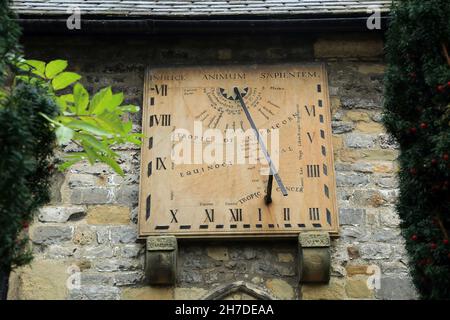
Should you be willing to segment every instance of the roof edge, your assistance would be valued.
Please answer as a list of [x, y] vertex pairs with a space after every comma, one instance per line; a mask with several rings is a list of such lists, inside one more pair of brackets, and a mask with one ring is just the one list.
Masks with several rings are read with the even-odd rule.
[[59, 17], [26, 16], [20, 15], [18, 20], [23, 28], [25, 34], [41, 33], [60, 34], [167, 34], [175, 33], [190, 34], [225, 33], [262, 33], [317, 32], [347, 32], [355, 31], [364, 32], [383, 33], [387, 29], [389, 14], [382, 14], [381, 19], [381, 29], [371, 30], [367, 28], [367, 16], [355, 15], [328, 15], [322, 16], [312, 15], [290, 16], [285, 18], [269, 16], [249, 17], [220, 17], [208, 18], [190, 17], [185, 19], [166, 17], [146, 18], [129, 17], [123, 18], [99, 16], [81, 19], [81, 28], [72, 30], [67, 28], [67, 19]]

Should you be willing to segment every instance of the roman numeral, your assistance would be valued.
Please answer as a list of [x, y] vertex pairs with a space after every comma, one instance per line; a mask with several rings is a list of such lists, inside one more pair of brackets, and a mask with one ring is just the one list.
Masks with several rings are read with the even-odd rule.
[[283, 211], [284, 221], [289, 221], [290, 219], [290, 208], [284, 208]]
[[172, 209], [170, 210], [171, 216], [172, 218], [170, 223], [178, 223], [178, 221], [176, 215], [178, 211], [178, 209], [172, 210]]
[[231, 214], [231, 220], [229, 221], [242, 221], [242, 209], [229, 209], [229, 210]]
[[[157, 157], [156, 160], [156, 170], [167, 170], [166, 166], [163, 160], [163, 158]], [[153, 161], [150, 161], [148, 164], [148, 176], [149, 178], [152, 174], [152, 167]]]
[[319, 208], [309, 208], [309, 216], [310, 220], [315, 221], [313, 220], [318, 220], [320, 219], [320, 215]]
[[206, 218], [205, 218], [204, 222], [208, 221], [210, 222], [214, 222], [214, 209], [205, 209]]
[[150, 121], [149, 126], [151, 127], [160, 125], [161, 126], [170, 126], [171, 120], [171, 115], [169, 114], [163, 114], [159, 115], [151, 115], [150, 117]]
[[151, 211], [151, 195], [148, 195], [148, 196], [146, 200], [146, 219], [147, 221], [150, 217]]
[[305, 105], [304, 108], [305, 106], [306, 111], [311, 118], [311, 116], [315, 117], [316, 116], [316, 112], [315, 107], [314, 105], [309, 108], [307, 108], [309, 107]]
[[320, 166], [318, 165], [307, 165], [307, 177], [320, 177]]
[[168, 86], [164, 84], [160, 85], [155, 85], [151, 90], [156, 92], [156, 94], [163, 96], [167, 96]]
[[313, 141], [313, 139], [315, 135], [315, 133], [311, 134], [310, 132], [307, 132], [307, 135], [310, 142], [311, 144]]
[[260, 208], [258, 208], [258, 221], [262, 221], [262, 209]]

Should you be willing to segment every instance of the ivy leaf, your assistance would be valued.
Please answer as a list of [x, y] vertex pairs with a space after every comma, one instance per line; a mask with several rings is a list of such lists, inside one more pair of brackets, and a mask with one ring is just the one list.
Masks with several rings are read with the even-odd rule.
[[89, 103], [89, 95], [87, 91], [82, 84], [78, 83], [76, 83], [73, 90], [74, 94], [74, 101], [76, 108], [77, 113], [80, 114], [85, 114], [87, 113], [86, 109]]
[[65, 72], [58, 74], [54, 79], [53, 77], [52, 84], [53, 88], [55, 91], [63, 89], [75, 82], [79, 80], [81, 76], [73, 72]]
[[46, 66], [45, 62], [37, 60], [26, 60], [26, 63], [32, 68], [30, 68], [32, 73], [37, 75], [43, 78], [45, 78], [45, 66]]
[[60, 126], [55, 130], [55, 134], [57, 138], [59, 144], [62, 145], [69, 143], [71, 139], [72, 139], [74, 135], [74, 131], [71, 129], [65, 126]]
[[53, 79], [56, 75], [60, 73], [66, 69], [68, 64], [66, 60], [54, 60], [50, 62], [49, 62], [46, 67], [45, 70], [45, 76], [49, 79]]

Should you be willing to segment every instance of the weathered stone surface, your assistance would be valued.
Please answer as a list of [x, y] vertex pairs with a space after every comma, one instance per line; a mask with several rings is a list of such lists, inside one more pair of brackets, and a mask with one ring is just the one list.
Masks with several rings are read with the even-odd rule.
[[97, 204], [106, 204], [112, 201], [112, 194], [110, 190], [105, 188], [92, 187], [94, 188], [76, 188], [71, 191], [71, 203], [76, 204], [82, 204], [86, 205]]
[[295, 292], [293, 288], [290, 284], [283, 280], [279, 279], [270, 279], [266, 281], [266, 286], [273, 295], [279, 299], [284, 300], [290, 300], [295, 298]]
[[364, 209], [340, 208], [342, 209], [339, 209], [339, 221], [340, 225], [359, 225], [363, 224], [365, 215], [366, 213]]
[[389, 258], [392, 252], [392, 249], [390, 245], [385, 243], [365, 243], [360, 245], [360, 248], [361, 258], [369, 260], [390, 259]]
[[360, 299], [368, 299], [373, 298], [374, 294], [373, 290], [369, 289], [367, 282], [368, 276], [357, 275], [348, 279], [345, 287], [347, 295], [349, 298]]
[[384, 64], [373, 63], [371, 64], [362, 64], [358, 65], [358, 72], [365, 74], [377, 74], [381, 75], [385, 73], [385, 70], [386, 68]]
[[117, 273], [117, 271], [114, 275], [114, 284], [117, 286], [135, 285], [136, 284], [142, 283], [142, 282], [144, 278], [144, 273], [141, 271], [136, 271], [132, 272], [121, 272]]
[[359, 38], [351, 37], [346, 38], [339, 36], [330, 35], [319, 38], [314, 45], [314, 56], [317, 58], [337, 58], [360, 57], [372, 57], [381, 56], [383, 53], [383, 41], [380, 39]]
[[68, 299], [73, 300], [120, 300], [120, 289], [116, 287], [112, 286], [97, 286], [93, 285], [91, 286], [83, 286], [79, 289], [74, 289], [69, 292]]
[[278, 253], [278, 261], [281, 262], [286, 263], [293, 262], [294, 260], [294, 256], [292, 254], [288, 253]]
[[84, 206], [47, 206], [42, 208], [39, 212], [38, 217], [39, 221], [44, 222], [56, 222], [60, 223], [68, 221], [72, 217], [84, 216], [86, 209]]
[[136, 258], [143, 254], [144, 252], [144, 245], [142, 244], [128, 244], [121, 247], [115, 247], [118, 249], [117, 251], [120, 256], [127, 258]]
[[173, 287], [157, 286], [147, 286], [143, 287], [127, 287], [122, 290], [122, 299], [125, 300], [172, 300], [174, 297], [174, 291]]
[[381, 278], [380, 289], [376, 291], [376, 295], [379, 299], [388, 300], [409, 300], [418, 298], [414, 287], [411, 280], [408, 276], [404, 275], [397, 276], [382, 276]]
[[229, 259], [228, 251], [226, 247], [208, 247], [207, 250], [207, 255], [211, 258], [215, 260], [224, 261], [228, 261]]
[[72, 239], [73, 231], [73, 227], [67, 226], [54, 226], [47, 225], [43, 226], [37, 226], [32, 229], [32, 234], [31, 238], [34, 243], [39, 244], [43, 244], [47, 245], [50, 244], [54, 244], [66, 241], [70, 241]]
[[128, 224], [130, 221], [130, 210], [128, 207], [111, 205], [104, 205], [100, 206], [94, 206], [89, 208], [87, 216], [87, 223], [94, 225], [117, 225]]
[[191, 288], [176, 287], [174, 293], [174, 299], [177, 300], [197, 300], [199, 299], [207, 293], [207, 290], [203, 289], [204, 288], [190, 287]]
[[[356, 131], [367, 133], [381, 133], [385, 131], [385, 130], [384, 126], [378, 123], [372, 122], [367, 123], [365, 122], [361, 122], [356, 125]], [[380, 146], [383, 148], [383, 145]]]
[[344, 173], [338, 172], [336, 175], [336, 184], [338, 187], [353, 186], [364, 186], [368, 184], [369, 183], [369, 179], [366, 175], [362, 174], [352, 173]]
[[10, 293], [7, 299], [34, 300], [63, 300], [66, 298], [67, 292], [66, 282], [69, 276], [67, 263], [59, 260], [43, 260], [35, 259], [31, 265], [19, 268], [15, 271], [11, 277], [10, 286]]
[[122, 226], [118, 227], [113, 227], [110, 229], [111, 235], [111, 242], [115, 244], [116, 243], [132, 243], [136, 241], [137, 237], [137, 227], [135, 226]]
[[346, 135], [345, 140], [345, 145], [350, 148], [374, 148], [377, 138], [378, 137], [373, 135], [360, 133], [350, 133]]
[[90, 228], [89, 226], [81, 225], [75, 228], [74, 236], [73, 237], [73, 241], [75, 244], [82, 245], [90, 244], [94, 242], [95, 242], [95, 231]]
[[107, 259], [97, 260], [94, 262], [95, 268], [96, 270], [101, 271], [107, 272], [118, 271], [131, 271], [139, 269], [141, 267], [141, 263], [139, 261], [124, 259], [120, 259], [115, 258], [111, 259]]
[[90, 259], [101, 258], [110, 258], [114, 256], [113, 250], [111, 247], [105, 246], [99, 245], [101, 246], [94, 246], [88, 247], [81, 249], [80, 255], [83, 257]]
[[332, 124], [332, 130], [333, 134], [339, 134], [343, 133], [350, 132], [354, 129], [354, 124], [351, 122], [333, 121]]
[[347, 266], [346, 267], [346, 271], [348, 276], [351, 277], [355, 275], [367, 275], [367, 271], [368, 265], [349, 265]]
[[305, 284], [301, 286], [302, 300], [341, 300], [346, 298], [345, 281], [340, 279], [335, 278], [331, 278], [330, 283], [328, 284]]

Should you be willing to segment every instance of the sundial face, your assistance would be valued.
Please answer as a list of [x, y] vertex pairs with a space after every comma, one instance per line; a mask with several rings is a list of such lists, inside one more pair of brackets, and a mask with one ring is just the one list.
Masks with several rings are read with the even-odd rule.
[[[307, 65], [283, 65], [221, 66], [188, 67], [152, 69], [147, 71], [144, 90], [144, 107], [142, 125], [145, 138], [142, 146], [141, 159], [139, 231], [141, 236], [169, 234], [179, 237], [229, 237], [292, 236], [305, 231], [327, 231], [335, 235], [338, 230], [335, 195], [335, 184], [328, 89], [325, 69], [321, 64]], [[263, 140], [288, 196], [283, 196], [279, 184], [273, 179], [271, 203], [267, 204], [264, 198], [268, 191], [269, 167], [243, 107], [243, 102], [257, 130], [267, 133], [267, 140]], [[226, 150], [232, 140], [228, 134], [240, 131], [249, 134], [243, 145], [236, 139], [231, 143], [234, 154], [230, 157]], [[256, 159], [250, 156], [250, 148], [259, 148]], [[243, 154], [242, 162], [237, 161], [238, 154]], [[235, 89], [236, 87], [242, 99], [242, 104]], [[212, 137], [208, 132], [222, 135]], [[211, 162], [211, 155], [217, 161]], [[180, 154], [184, 160], [180, 162]]]

